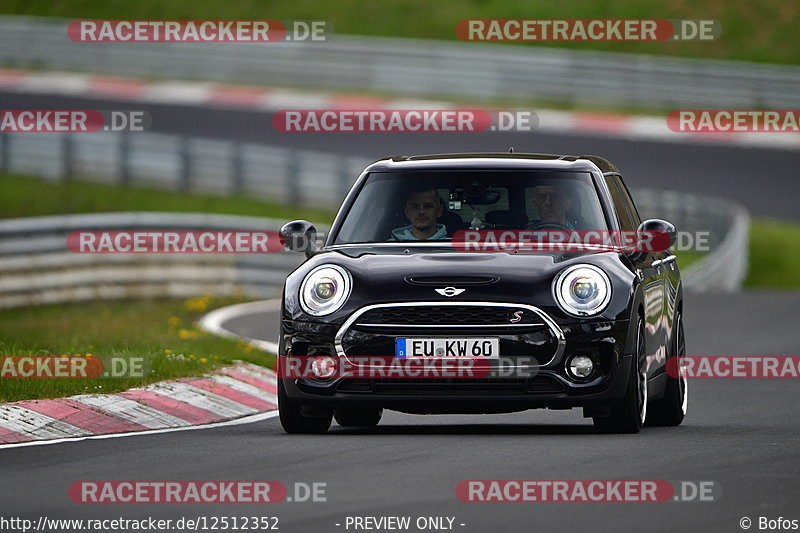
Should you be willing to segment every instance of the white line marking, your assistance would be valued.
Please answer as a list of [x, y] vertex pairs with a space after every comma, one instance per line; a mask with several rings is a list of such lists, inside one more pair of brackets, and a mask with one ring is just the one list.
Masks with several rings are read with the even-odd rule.
[[25, 75], [21, 80], [20, 87], [28, 92], [43, 93], [72, 94], [84, 94], [88, 91], [90, 75], [81, 74], [71, 74], [56, 72], [39, 72]]
[[261, 109], [272, 109], [277, 110], [289, 108], [324, 109], [331, 107], [331, 96], [326, 93], [304, 93], [291, 90], [273, 89], [266, 93], [261, 103]]
[[194, 82], [167, 81], [163, 82], [152, 83], [146, 86], [143, 99], [152, 101], [163, 102], [189, 103], [200, 104], [210, 99], [212, 95], [212, 91], [215, 84], [204, 82]]
[[96, 435], [68, 438], [64, 438], [17, 443], [5, 444], [0, 445], [0, 449], [66, 443], [87, 440], [106, 439], [124, 437], [133, 437], [175, 432], [208, 429], [252, 423], [270, 419], [278, 416], [278, 411], [268, 411], [231, 420], [200, 425], [143, 431], [139, 432], [120, 433], [114, 434]]
[[69, 397], [71, 399], [89, 406], [103, 410], [117, 417], [140, 425], [150, 429], [158, 429], [191, 425], [187, 421], [133, 400], [121, 396], [108, 394], [109, 395], [81, 395]]
[[278, 299], [267, 300], [233, 305], [214, 310], [202, 317], [199, 323], [200, 327], [211, 333], [224, 337], [244, 339], [256, 346], [264, 350], [273, 354], [278, 354], [278, 343], [264, 340], [248, 338], [237, 334], [223, 327], [223, 323], [241, 316], [266, 311], [273, 311], [279, 309], [281, 301]]
[[68, 423], [17, 405], [0, 405], [0, 426], [24, 435], [37, 439], [51, 439], [85, 435], [91, 435], [91, 432]]

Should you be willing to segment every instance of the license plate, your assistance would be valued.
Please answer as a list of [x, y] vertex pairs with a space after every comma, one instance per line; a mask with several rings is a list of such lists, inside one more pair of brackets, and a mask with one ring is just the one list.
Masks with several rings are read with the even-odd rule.
[[499, 338], [396, 338], [396, 354], [397, 358], [421, 357], [476, 357], [499, 358]]

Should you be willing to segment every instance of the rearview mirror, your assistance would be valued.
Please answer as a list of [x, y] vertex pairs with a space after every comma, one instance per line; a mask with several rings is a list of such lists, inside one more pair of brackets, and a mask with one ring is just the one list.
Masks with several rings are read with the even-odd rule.
[[672, 247], [676, 243], [677, 233], [675, 226], [665, 220], [657, 219], [648, 219], [641, 223], [637, 231], [637, 251], [644, 254], [656, 252], [665, 251]]
[[279, 232], [281, 242], [285, 249], [295, 252], [303, 252], [309, 258], [313, 256], [316, 252], [316, 239], [317, 235], [315, 227], [310, 222], [303, 220], [297, 220], [289, 222], [282, 226]]

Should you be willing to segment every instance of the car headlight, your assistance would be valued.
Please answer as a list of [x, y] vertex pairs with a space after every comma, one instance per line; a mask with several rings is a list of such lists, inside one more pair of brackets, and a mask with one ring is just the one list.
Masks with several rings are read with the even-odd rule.
[[323, 265], [315, 268], [307, 274], [300, 288], [300, 303], [303, 310], [307, 313], [314, 316], [322, 316], [330, 314], [341, 308], [346, 301], [350, 294], [352, 285], [351, 277], [348, 271], [338, 265]]
[[584, 264], [582, 265], [575, 265], [565, 269], [557, 276], [553, 284], [553, 294], [560, 307], [568, 314], [582, 317], [596, 315], [603, 311], [610, 301], [611, 295], [611, 283], [607, 275], [599, 268], [593, 265]]

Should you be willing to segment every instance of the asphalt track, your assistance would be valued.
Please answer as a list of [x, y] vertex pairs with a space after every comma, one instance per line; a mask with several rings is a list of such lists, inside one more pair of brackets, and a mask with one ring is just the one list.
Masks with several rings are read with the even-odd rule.
[[[646, 428], [636, 436], [596, 435], [578, 411], [539, 411], [493, 416], [414, 416], [388, 412], [376, 430], [358, 431], [334, 426], [325, 436], [291, 436], [283, 433], [276, 419], [225, 428], [0, 450], [0, 498], [3, 516], [66, 518], [125, 518], [265, 515], [278, 516], [281, 532], [344, 531], [345, 516], [455, 516], [455, 531], [573, 532], [666, 531], [740, 531], [739, 519], [750, 516], [756, 531], [759, 517], [799, 519], [800, 422], [796, 415], [798, 380], [727, 380], [693, 380], [690, 384], [690, 414], [679, 428]], [[800, 294], [762, 291], [728, 295], [686, 295], [687, 344], [690, 354], [786, 355], [800, 345], [800, 329], [796, 327], [796, 307]], [[326, 482], [327, 502], [287, 502], [270, 505], [93, 505], [72, 503], [67, 494], [68, 485], [77, 480], [278, 480], [291, 487], [295, 482]], [[672, 481], [715, 481], [722, 497], [713, 502], [619, 503], [467, 503], [457, 500], [454, 486], [464, 479], [662, 479]], [[259, 338], [275, 340], [277, 313], [272, 312], [231, 320], [226, 326], [245, 334], [259, 333]]]
[[185, 105], [155, 104], [16, 92], [3, 89], [0, 93], [0, 109], [136, 109], [149, 111], [153, 120], [152, 131], [264, 143], [279, 146], [303, 148], [361, 156], [372, 160], [391, 155], [479, 151], [507, 151], [510, 145], [517, 151], [582, 155], [595, 154], [606, 157], [619, 166], [630, 188], [653, 188], [691, 192], [729, 198], [739, 201], [755, 215], [800, 220], [800, 210], [797, 205], [800, 188], [798, 168], [800, 152], [718, 145], [644, 141], [588, 135], [540, 133], [425, 133], [403, 134], [386, 133], [370, 134], [348, 133], [280, 133], [272, 125], [272, 114], [266, 111], [204, 108]]

